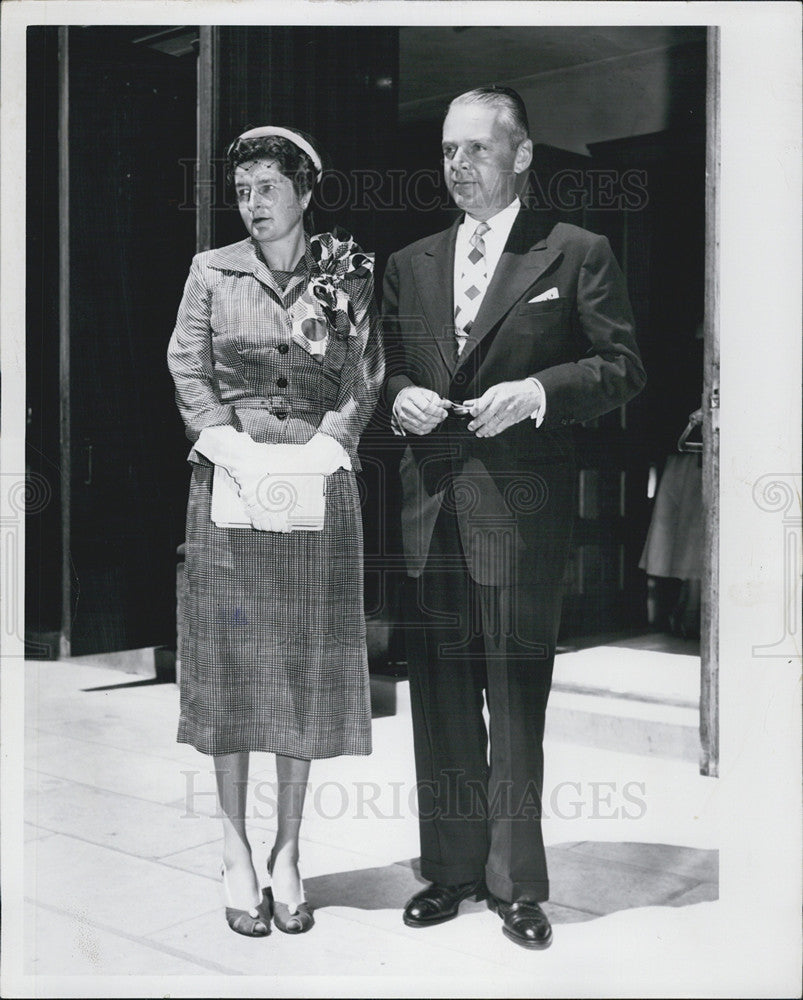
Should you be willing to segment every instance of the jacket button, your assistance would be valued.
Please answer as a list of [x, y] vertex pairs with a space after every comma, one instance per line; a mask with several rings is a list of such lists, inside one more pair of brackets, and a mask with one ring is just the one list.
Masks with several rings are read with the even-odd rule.
[[277, 378], [276, 385], [280, 388], [286, 388], [288, 384], [288, 380], [284, 377]]
[[287, 411], [278, 411], [274, 414], [278, 420], [284, 420], [286, 419], [288, 415]]
[[289, 350], [289, 345], [283, 343], [278, 346], [277, 350], [281, 354], [287, 354]]

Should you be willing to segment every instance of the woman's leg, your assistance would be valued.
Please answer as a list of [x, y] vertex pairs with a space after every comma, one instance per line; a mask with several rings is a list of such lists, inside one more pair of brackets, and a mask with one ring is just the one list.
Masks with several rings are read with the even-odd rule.
[[224, 843], [223, 848], [223, 861], [226, 871], [226, 878], [232, 905], [237, 908], [249, 909], [259, 903], [261, 895], [251, 856], [251, 850], [246, 831], [247, 786], [249, 762], [249, 753], [244, 752], [214, 757], [217, 783], [218, 798], [222, 815]]
[[277, 834], [272, 853], [273, 868], [272, 873], [272, 885], [275, 899], [289, 904], [300, 902], [303, 896], [298, 868], [299, 850], [299, 835], [310, 765], [310, 761], [277, 754], [276, 761], [278, 784], [277, 807]]

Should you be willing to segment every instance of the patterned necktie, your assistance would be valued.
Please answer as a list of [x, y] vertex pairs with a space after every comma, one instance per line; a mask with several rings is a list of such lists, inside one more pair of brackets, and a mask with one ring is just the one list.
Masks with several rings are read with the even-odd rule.
[[484, 222], [480, 222], [470, 239], [471, 249], [462, 262], [458, 296], [455, 305], [455, 338], [458, 358], [464, 347], [488, 284], [486, 249], [483, 237], [491, 228]]

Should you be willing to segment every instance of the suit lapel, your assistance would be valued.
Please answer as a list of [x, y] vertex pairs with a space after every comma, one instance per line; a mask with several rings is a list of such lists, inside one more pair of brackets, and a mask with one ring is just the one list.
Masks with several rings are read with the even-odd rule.
[[418, 293], [425, 310], [429, 332], [437, 345], [445, 365], [450, 371], [454, 366], [454, 316], [453, 265], [456, 236], [460, 220], [458, 219], [451, 228], [438, 235], [429, 247], [412, 258], [412, 267]]
[[462, 365], [486, 335], [517, 302], [535, 282], [560, 256], [560, 251], [549, 247], [548, 235], [554, 227], [555, 220], [552, 216], [534, 213], [522, 208], [517, 217], [471, 329], [470, 335], [460, 357], [458, 367]]

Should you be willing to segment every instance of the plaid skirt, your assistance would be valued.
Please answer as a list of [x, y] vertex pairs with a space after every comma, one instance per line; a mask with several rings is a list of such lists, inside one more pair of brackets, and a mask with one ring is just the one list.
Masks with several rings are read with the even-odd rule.
[[216, 527], [210, 520], [212, 467], [194, 464], [187, 513], [183, 630], [181, 650], [181, 706], [177, 742], [189, 743], [202, 753], [218, 755], [246, 751], [267, 751], [304, 759], [371, 753], [371, 722], [362, 579], [362, 524], [355, 473], [341, 469], [327, 478], [325, 526], [322, 531], [295, 531], [288, 534]]

